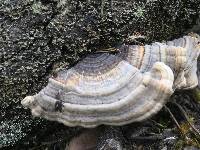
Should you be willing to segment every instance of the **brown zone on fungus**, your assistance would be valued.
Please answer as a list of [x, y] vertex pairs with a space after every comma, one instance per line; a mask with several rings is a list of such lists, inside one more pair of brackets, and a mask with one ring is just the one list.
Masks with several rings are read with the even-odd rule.
[[70, 87], [75, 87], [79, 84], [80, 80], [80, 78], [76, 75], [74, 76], [69, 77], [67, 80], [65, 80], [57, 78], [52, 78], [57, 81], [59, 81], [57, 82], [64, 84], [62, 85], [66, 85]]
[[140, 46], [139, 49], [140, 57], [139, 61], [139, 65], [136, 67], [139, 68], [142, 66], [142, 62], [144, 57], [145, 50], [144, 46]]
[[[121, 52], [125, 54], [123, 54], [124, 59], [131, 63], [131, 65], [132, 65], [137, 68], [139, 69], [142, 65], [142, 64], [144, 57], [145, 51], [145, 47], [143, 46], [139, 46], [133, 45], [135, 46], [127, 46], [123, 49], [127, 49], [128, 50], [124, 50]], [[133, 61], [135, 56], [139, 56], [137, 63], [135, 62], [131, 62]], [[133, 49], [135, 50], [132, 50]]]

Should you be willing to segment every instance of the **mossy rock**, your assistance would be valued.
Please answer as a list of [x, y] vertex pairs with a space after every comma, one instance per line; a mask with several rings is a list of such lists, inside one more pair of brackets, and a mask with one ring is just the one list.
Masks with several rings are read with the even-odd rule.
[[[125, 42], [127, 38], [135, 33], [139, 33], [145, 37], [145, 43], [157, 41], [167, 40], [181, 36], [185, 34], [195, 25], [199, 15], [200, 9], [200, 4], [199, 0], [183, 0], [159, 1], [143, 0], [131, 1], [127, 0], [123, 1], [119, 0], [112, 1], [104, 0], [48, 0], [4, 0], [0, 2], [0, 103], [0, 113], [1, 117], [0, 122], [0, 142], [0, 147], [15, 146], [22, 143], [29, 146], [34, 143], [35, 137], [39, 142], [41, 137], [37, 135], [43, 130], [49, 131], [54, 127], [59, 127], [58, 123], [32, 118], [29, 111], [23, 109], [20, 102], [26, 95], [33, 95], [42, 89], [46, 84], [49, 77], [55, 69], [65, 67], [74, 63], [86, 54], [97, 50], [116, 46]], [[5, 130], [8, 126], [12, 128], [9, 133]], [[59, 128], [76, 131], [63, 126]], [[51, 135], [56, 135], [56, 131]]]

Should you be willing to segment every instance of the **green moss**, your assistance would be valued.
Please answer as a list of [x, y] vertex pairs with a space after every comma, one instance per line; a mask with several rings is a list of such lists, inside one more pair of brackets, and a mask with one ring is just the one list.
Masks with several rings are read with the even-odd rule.
[[193, 94], [196, 101], [200, 103], [200, 89], [199, 88], [195, 88], [193, 91]]
[[145, 6], [138, 6], [140, 7], [136, 8], [136, 12], [135, 10], [134, 15], [138, 18], [144, 18], [145, 12]]
[[37, 14], [38, 13], [42, 13], [42, 10], [48, 10], [48, 8], [43, 5], [42, 4], [39, 0], [38, 2], [36, 1], [32, 4], [32, 8], [33, 12]]
[[176, 144], [175, 146], [175, 150], [182, 150], [184, 147], [184, 141], [181, 139], [179, 139]]

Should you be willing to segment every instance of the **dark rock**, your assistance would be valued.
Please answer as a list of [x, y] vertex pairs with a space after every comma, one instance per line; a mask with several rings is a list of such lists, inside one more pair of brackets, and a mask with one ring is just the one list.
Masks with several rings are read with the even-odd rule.
[[[41, 131], [49, 131], [54, 132], [50, 135], [55, 138], [58, 131], [53, 129], [59, 127], [63, 130], [67, 130], [71, 131], [69, 137], [73, 135], [72, 133], [76, 131], [72, 128], [69, 129], [56, 123], [32, 118], [29, 111], [23, 109], [20, 102], [26, 95], [33, 95], [46, 85], [48, 78], [59, 68], [65, 67], [76, 62], [79, 58], [88, 53], [99, 49], [112, 47], [124, 42], [131, 35], [138, 32], [145, 37], [146, 43], [156, 41], [168, 40], [182, 35], [186, 33], [194, 26], [199, 15], [200, 7], [199, 0], [191, 0], [151, 1], [141, 0], [131, 1], [127, 0], [123, 1], [119, 0], [111, 1], [105, 0], [80, 0], [21, 0], [4, 0], [0, 2], [0, 104], [0, 147], [6, 147], [18, 144], [22, 144], [29, 147], [41, 144], [33, 141], [41, 141], [46, 136], [51, 136]], [[42, 132], [43, 136], [39, 136]], [[63, 133], [63, 137], [67, 135]]]
[[70, 141], [69, 146], [67, 145], [65, 150], [87, 150], [91, 149], [91, 150], [96, 148], [97, 142], [98, 137], [100, 132], [100, 129], [96, 128], [92, 129], [86, 129], [79, 135], [75, 137]]
[[121, 145], [125, 142], [122, 140], [124, 140], [122, 132], [120, 129], [121, 128], [115, 127], [105, 127], [104, 132], [103, 130], [99, 137], [97, 146], [97, 150], [121, 150], [123, 149], [123, 145]]

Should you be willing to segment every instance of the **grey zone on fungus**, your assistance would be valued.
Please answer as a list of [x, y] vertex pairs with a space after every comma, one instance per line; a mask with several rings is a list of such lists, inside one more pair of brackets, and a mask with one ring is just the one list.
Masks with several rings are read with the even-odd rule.
[[[25, 124], [23, 130], [18, 133], [12, 133], [16, 135], [21, 134], [21, 138], [28, 133], [27, 129], [33, 129], [37, 125], [41, 126], [40, 121], [48, 129], [50, 125], [42, 120], [34, 120], [30, 117], [28, 112], [23, 110], [20, 101], [28, 94], [35, 94], [46, 85], [50, 72], [57, 66], [62, 66], [67, 63], [72, 63], [79, 59], [84, 54], [97, 49], [103, 45], [107, 48], [123, 41], [134, 32], [139, 32], [147, 37], [147, 41], [158, 41], [165, 40], [176, 37], [182, 34], [194, 24], [200, 10], [199, 5], [199, 0], [178, 1], [174, 0], [170, 1], [149, 1], [147, 4], [145, 0], [138, 0], [133, 2], [128, 0], [124, 1], [118, 0], [113, 1], [112, 5], [106, 0], [102, 14], [101, 1], [96, 1], [92, 0], [88, 1], [68, 0], [70, 1], [49, 0], [51, 1], [40, 0], [36, 1], [32, 0], [4, 0], [0, 2], [0, 101], [1, 103], [0, 107], [1, 121], [9, 125], [10, 120], [16, 120], [16, 123], [23, 126], [23, 122], [33, 122]], [[3, 128], [3, 132], [0, 136], [4, 135], [1, 139], [6, 139], [7, 143], [3, 143], [3, 147], [15, 144], [18, 140], [12, 140], [7, 132]], [[0, 126], [2, 128], [7, 126]]]

